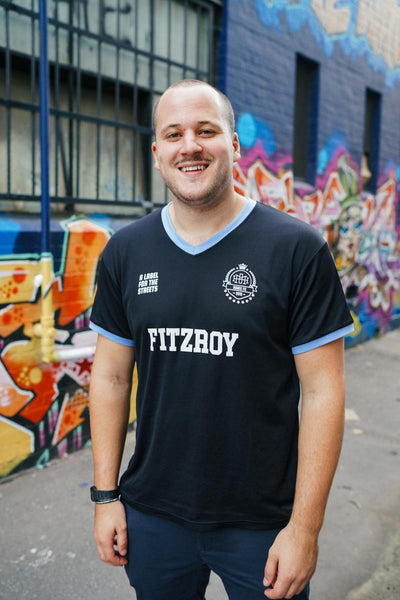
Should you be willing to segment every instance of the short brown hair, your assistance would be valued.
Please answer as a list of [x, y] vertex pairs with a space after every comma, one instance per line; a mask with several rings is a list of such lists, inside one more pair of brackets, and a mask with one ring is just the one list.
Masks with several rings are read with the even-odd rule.
[[184, 79], [169, 86], [159, 98], [158, 98], [153, 107], [152, 116], [152, 124], [154, 136], [156, 132], [156, 115], [159, 103], [164, 94], [171, 89], [179, 87], [188, 87], [200, 85], [208, 86], [218, 93], [223, 105], [224, 115], [228, 124], [232, 136], [235, 130], [235, 119], [233, 109], [231, 103], [225, 94], [223, 93], [215, 87], [208, 83], [200, 80], [192, 79]]

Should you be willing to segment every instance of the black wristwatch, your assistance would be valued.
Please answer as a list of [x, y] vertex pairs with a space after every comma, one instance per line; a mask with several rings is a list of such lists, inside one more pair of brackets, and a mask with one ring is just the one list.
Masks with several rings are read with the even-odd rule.
[[98, 504], [104, 504], [112, 502], [119, 500], [120, 496], [120, 492], [119, 488], [112, 490], [98, 490], [94, 485], [90, 489], [90, 497], [92, 501]]

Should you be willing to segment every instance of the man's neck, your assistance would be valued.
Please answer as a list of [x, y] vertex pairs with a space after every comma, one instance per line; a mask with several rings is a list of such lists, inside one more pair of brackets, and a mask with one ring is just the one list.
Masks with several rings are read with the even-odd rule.
[[206, 206], [196, 207], [184, 204], [177, 199], [173, 199], [172, 203], [169, 207], [169, 216], [172, 224], [177, 234], [185, 241], [191, 245], [196, 246], [206, 241], [216, 234], [234, 220], [246, 204], [246, 199], [238, 194], [234, 193], [220, 202]]

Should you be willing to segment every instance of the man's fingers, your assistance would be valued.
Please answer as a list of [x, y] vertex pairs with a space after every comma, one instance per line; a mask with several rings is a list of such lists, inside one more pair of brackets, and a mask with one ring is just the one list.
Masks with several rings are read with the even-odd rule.
[[264, 593], [268, 598], [272, 600], [284, 598], [286, 599], [290, 599], [294, 596], [301, 593], [308, 581], [307, 575], [300, 574], [297, 578], [293, 572], [293, 574], [290, 573], [285, 576], [278, 576], [275, 582], [272, 583], [273, 589], [266, 589]]
[[106, 562], [112, 566], [122, 567], [122, 566], [126, 565], [128, 561], [127, 560], [125, 557], [121, 556], [117, 553], [114, 553], [114, 556], [110, 559], [112, 560], [106, 561]]
[[274, 584], [277, 577], [278, 571], [278, 557], [270, 552], [268, 556], [268, 559], [265, 567], [263, 584], [267, 587]]
[[276, 582], [272, 584], [274, 588], [270, 589], [266, 589], [264, 592], [265, 595], [272, 600], [286, 598], [288, 597], [287, 594], [292, 582], [292, 578], [289, 576], [284, 577], [278, 575]]
[[117, 530], [117, 543], [118, 553], [122, 556], [126, 556], [127, 552], [128, 544], [127, 530], [126, 527], [122, 527]]
[[127, 559], [123, 556], [121, 556], [119, 550], [118, 551], [114, 548], [114, 544], [112, 541], [111, 546], [109, 543], [103, 544], [100, 542], [97, 543], [98, 551], [100, 559], [104, 562], [113, 566], [122, 566], [127, 564]]
[[114, 553], [113, 544], [113, 540], [107, 539], [108, 538], [97, 537], [96, 541], [99, 558], [104, 562], [109, 562], [112, 558]]
[[308, 572], [304, 570], [299, 573], [297, 577], [292, 583], [292, 584], [287, 592], [287, 598], [289, 599], [296, 595], [300, 594], [306, 586], [310, 579], [313, 573]]
[[304, 588], [306, 584], [306, 582], [300, 584], [297, 582], [293, 582], [293, 583], [290, 587], [286, 595], [286, 598], [290, 599], [294, 596], [300, 594], [301, 592]]
[[[122, 566], [127, 564], [127, 560], [124, 555], [122, 555], [117, 544], [116, 536], [112, 536], [111, 538], [97, 538], [96, 541], [99, 558], [104, 562], [113, 566]], [[125, 555], [126, 553], [126, 548], [127, 544], [125, 541]]]

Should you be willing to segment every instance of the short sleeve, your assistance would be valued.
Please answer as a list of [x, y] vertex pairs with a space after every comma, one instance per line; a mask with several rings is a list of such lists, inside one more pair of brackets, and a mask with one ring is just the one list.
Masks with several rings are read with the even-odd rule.
[[353, 320], [347, 305], [341, 284], [340, 279], [328, 246], [326, 242], [303, 268], [294, 283], [291, 292], [289, 323], [289, 341], [293, 354], [298, 354], [312, 349], [349, 334], [353, 331]]
[[134, 346], [129, 326], [122, 301], [121, 287], [117, 280], [116, 274], [111, 274], [110, 269], [105, 265], [104, 253], [100, 261], [96, 293], [92, 309], [90, 324], [90, 328], [95, 331], [114, 341], [127, 346]]

